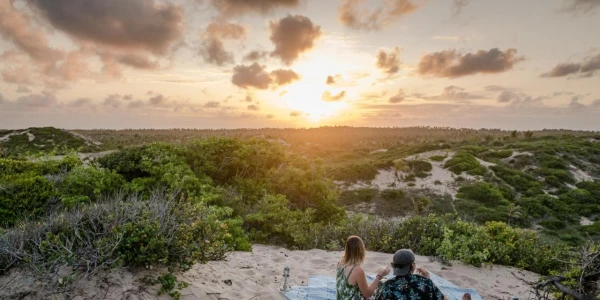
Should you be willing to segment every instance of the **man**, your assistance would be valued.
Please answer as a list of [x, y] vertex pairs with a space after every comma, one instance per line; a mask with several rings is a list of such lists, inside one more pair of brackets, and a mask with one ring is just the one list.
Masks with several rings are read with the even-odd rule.
[[[376, 300], [443, 300], [447, 299], [429, 278], [429, 272], [424, 269], [416, 267], [414, 254], [411, 250], [405, 249], [397, 251], [394, 255], [392, 265], [395, 277], [385, 282], [382, 288], [377, 294]], [[463, 295], [463, 300], [471, 300], [470, 294]]]

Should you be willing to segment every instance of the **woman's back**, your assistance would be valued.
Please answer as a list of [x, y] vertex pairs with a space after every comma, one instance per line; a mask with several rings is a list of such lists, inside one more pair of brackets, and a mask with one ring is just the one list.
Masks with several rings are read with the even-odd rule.
[[362, 299], [361, 293], [358, 285], [353, 285], [348, 282], [348, 280], [351, 276], [353, 271], [356, 266], [349, 266], [351, 267], [350, 271], [346, 275], [346, 269], [347, 265], [343, 265], [337, 269], [336, 280], [336, 289], [337, 295], [336, 299], [341, 300], [357, 300]]

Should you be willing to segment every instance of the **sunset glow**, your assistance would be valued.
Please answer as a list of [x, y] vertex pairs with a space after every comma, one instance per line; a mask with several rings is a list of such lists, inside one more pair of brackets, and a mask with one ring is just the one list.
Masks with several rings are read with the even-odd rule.
[[96, 5], [76, 5], [76, 0], [65, 0], [56, 5], [40, 0], [0, 0], [0, 128], [43, 126], [100, 128], [189, 127], [307, 127], [333, 125], [378, 126], [455, 126], [518, 129], [566, 128], [577, 129], [600, 129], [600, 93], [597, 87], [600, 74], [600, 3], [592, 0], [428, 1], [398, 0], [391, 1], [305, 0], [237, 1], [229, 0], [92, 0]]

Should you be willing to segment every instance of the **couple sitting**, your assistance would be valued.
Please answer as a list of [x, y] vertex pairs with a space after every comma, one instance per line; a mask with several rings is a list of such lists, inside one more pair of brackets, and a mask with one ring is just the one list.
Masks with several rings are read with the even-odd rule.
[[[429, 273], [426, 269], [417, 268], [415, 262], [415, 256], [411, 250], [399, 250], [394, 254], [392, 263], [394, 278], [386, 281], [379, 289], [376, 296], [376, 300], [398, 300], [402, 299], [427, 300], [440, 300], [447, 299], [434, 284], [429, 278]], [[345, 246], [345, 253], [337, 267], [336, 284], [337, 300], [351, 300], [367, 298], [371, 297], [375, 293], [382, 278], [386, 276], [391, 272], [389, 266], [379, 271], [370, 286], [367, 282], [365, 272], [360, 265], [364, 262], [366, 254], [365, 246], [362, 240], [356, 236], [352, 236], [347, 239]], [[470, 300], [471, 298], [469, 294], [465, 294], [462, 300]]]

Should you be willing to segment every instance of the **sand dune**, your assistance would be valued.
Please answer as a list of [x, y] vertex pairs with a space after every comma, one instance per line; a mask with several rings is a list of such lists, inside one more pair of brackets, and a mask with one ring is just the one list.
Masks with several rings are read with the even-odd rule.
[[[306, 285], [310, 275], [325, 275], [334, 276], [336, 263], [342, 252], [330, 252], [322, 250], [292, 251], [272, 246], [255, 245], [252, 252], [231, 252], [226, 260], [195, 265], [192, 269], [182, 274], [178, 274], [178, 279], [188, 282], [189, 287], [181, 291], [182, 299], [228, 299], [232, 300], [284, 299], [277, 290], [281, 286], [282, 270], [288, 265], [291, 269], [291, 285]], [[13, 272], [8, 276], [0, 277], [0, 299], [132, 299], [171, 299], [167, 296], [157, 297], [158, 286], [148, 287], [138, 282], [145, 276], [156, 276], [165, 270], [146, 271], [135, 273], [120, 269], [79, 281], [70, 292], [54, 294], [50, 297], [30, 278], [25, 277], [19, 271]], [[475, 289], [486, 299], [508, 299], [512, 296], [518, 296], [522, 299], [527, 299], [529, 286], [520, 279], [532, 282], [538, 279], [537, 274], [503, 266], [494, 266], [490, 268], [476, 268], [457, 263], [447, 268], [436, 262], [430, 262], [428, 257], [417, 256], [417, 264], [445, 278], [458, 285]], [[368, 252], [367, 263], [363, 266], [368, 273], [375, 273], [379, 267], [387, 266], [391, 259], [391, 254]]]

